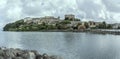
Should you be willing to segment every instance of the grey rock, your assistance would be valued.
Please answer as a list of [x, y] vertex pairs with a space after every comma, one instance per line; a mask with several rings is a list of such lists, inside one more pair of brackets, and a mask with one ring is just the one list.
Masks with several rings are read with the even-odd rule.
[[56, 57], [50, 56], [48, 56], [45, 52], [43, 55], [39, 54], [36, 50], [25, 50], [17, 49], [9, 48], [11, 49], [7, 48], [2, 49], [4, 48], [0, 48], [0, 59], [58, 59]]
[[12, 59], [12, 57], [4, 57], [4, 59]]
[[42, 59], [42, 55], [36, 55], [36, 59]]
[[43, 59], [50, 59], [50, 58], [45, 52], [43, 55]]
[[13, 57], [15, 58], [11, 58], [14, 59], [24, 59], [21, 57]]
[[28, 52], [28, 59], [35, 59], [35, 54], [32, 52]]
[[0, 59], [4, 59], [1, 55], [0, 58]]
[[0, 50], [0, 56], [3, 56], [4, 52], [3, 50]]

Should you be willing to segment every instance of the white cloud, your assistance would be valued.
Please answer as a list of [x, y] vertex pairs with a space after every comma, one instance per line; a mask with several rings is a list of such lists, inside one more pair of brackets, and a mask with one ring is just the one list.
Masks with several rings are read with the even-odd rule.
[[22, 14], [22, 9], [20, 7], [16, 6], [14, 7], [9, 8], [6, 12], [7, 12], [7, 18], [15, 20], [19, 20], [21, 18]]
[[0, 9], [4, 8], [6, 4], [6, 0], [0, 0]]
[[100, 21], [102, 20], [107, 21], [111, 21], [118, 22], [120, 18], [120, 0], [0, 0], [0, 25], [10, 22], [21, 19], [22, 18], [30, 16], [33, 17], [50, 16], [48, 15], [53, 16], [61, 16], [63, 18], [65, 14], [71, 14], [71, 13], [76, 15], [76, 17], [78, 17], [82, 19], [88, 20], [91, 19], [96, 21]]

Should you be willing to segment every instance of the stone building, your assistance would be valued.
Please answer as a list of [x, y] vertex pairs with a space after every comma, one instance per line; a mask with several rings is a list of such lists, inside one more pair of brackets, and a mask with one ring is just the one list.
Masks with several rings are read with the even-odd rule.
[[71, 21], [71, 26], [72, 26], [76, 27], [80, 22], [81, 24], [81, 21]]
[[89, 21], [88, 24], [90, 28], [93, 28], [103, 23], [101, 22], [99, 22]]
[[44, 23], [43, 22], [49, 25], [54, 25], [61, 20], [58, 18], [57, 18], [50, 16], [44, 16], [46, 17], [42, 17], [40, 20], [40, 23]]
[[120, 28], [120, 24], [118, 23], [114, 23], [116, 24], [112, 24], [112, 28], [115, 29], [116, 29]]
[[69, 14], [67, 15], [65, 15], [65, 20], [67, 20], [74, 21], [75, 19], [75, 15]]
[[83, 25], [79, 25], [78, 28], [78, 30], [85, 30], [87, 28]]
[[24, 22], [28, 24], [33, 22], [32, 18], [28, 17], [26, 17], [25, 19], [24, 17]]
[[31, 23], [38, 24], [42, 24], [43, 22], [49, 25], [55, 25], [57, 22], [62, 21], [58, 18], [56, 18], [52, 16], [44, 16], [46, 17], [34, 18], [29, 18], [31, 17], [24, 18], [24, 22], [29, 23], [27, 24]]

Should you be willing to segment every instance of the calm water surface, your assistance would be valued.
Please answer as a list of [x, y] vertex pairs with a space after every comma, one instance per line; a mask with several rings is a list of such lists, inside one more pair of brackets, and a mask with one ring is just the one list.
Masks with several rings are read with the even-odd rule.
[[120, 59], [120, 36], [118, 35], [107, 35], [97, 34], [83, 33], [67, 32], [0, 32], [0, 46], [3, 46], [11, 48], [15, 48], [28, 49], [37, 50], [41, 53], [47, 53], [51, 55], [58, 55], [62, 57], [64, 59]]

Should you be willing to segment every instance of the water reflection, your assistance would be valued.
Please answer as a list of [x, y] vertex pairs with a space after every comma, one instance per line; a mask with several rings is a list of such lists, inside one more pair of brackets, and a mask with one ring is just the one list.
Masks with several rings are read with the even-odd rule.
[[1, 35], [0, 36], [1, 37], [0, 42], [0, 46], [3, 46], [15, 48], [30, 49], [37, 50], [41, 53], [47, 53], [55, 55], [58, 55], [64, 57], [64, 59], [120, 59], [120, 36], [110, 35], [91, 34], [89, 33], [81, 33], [65, 32], [0, 32]]

